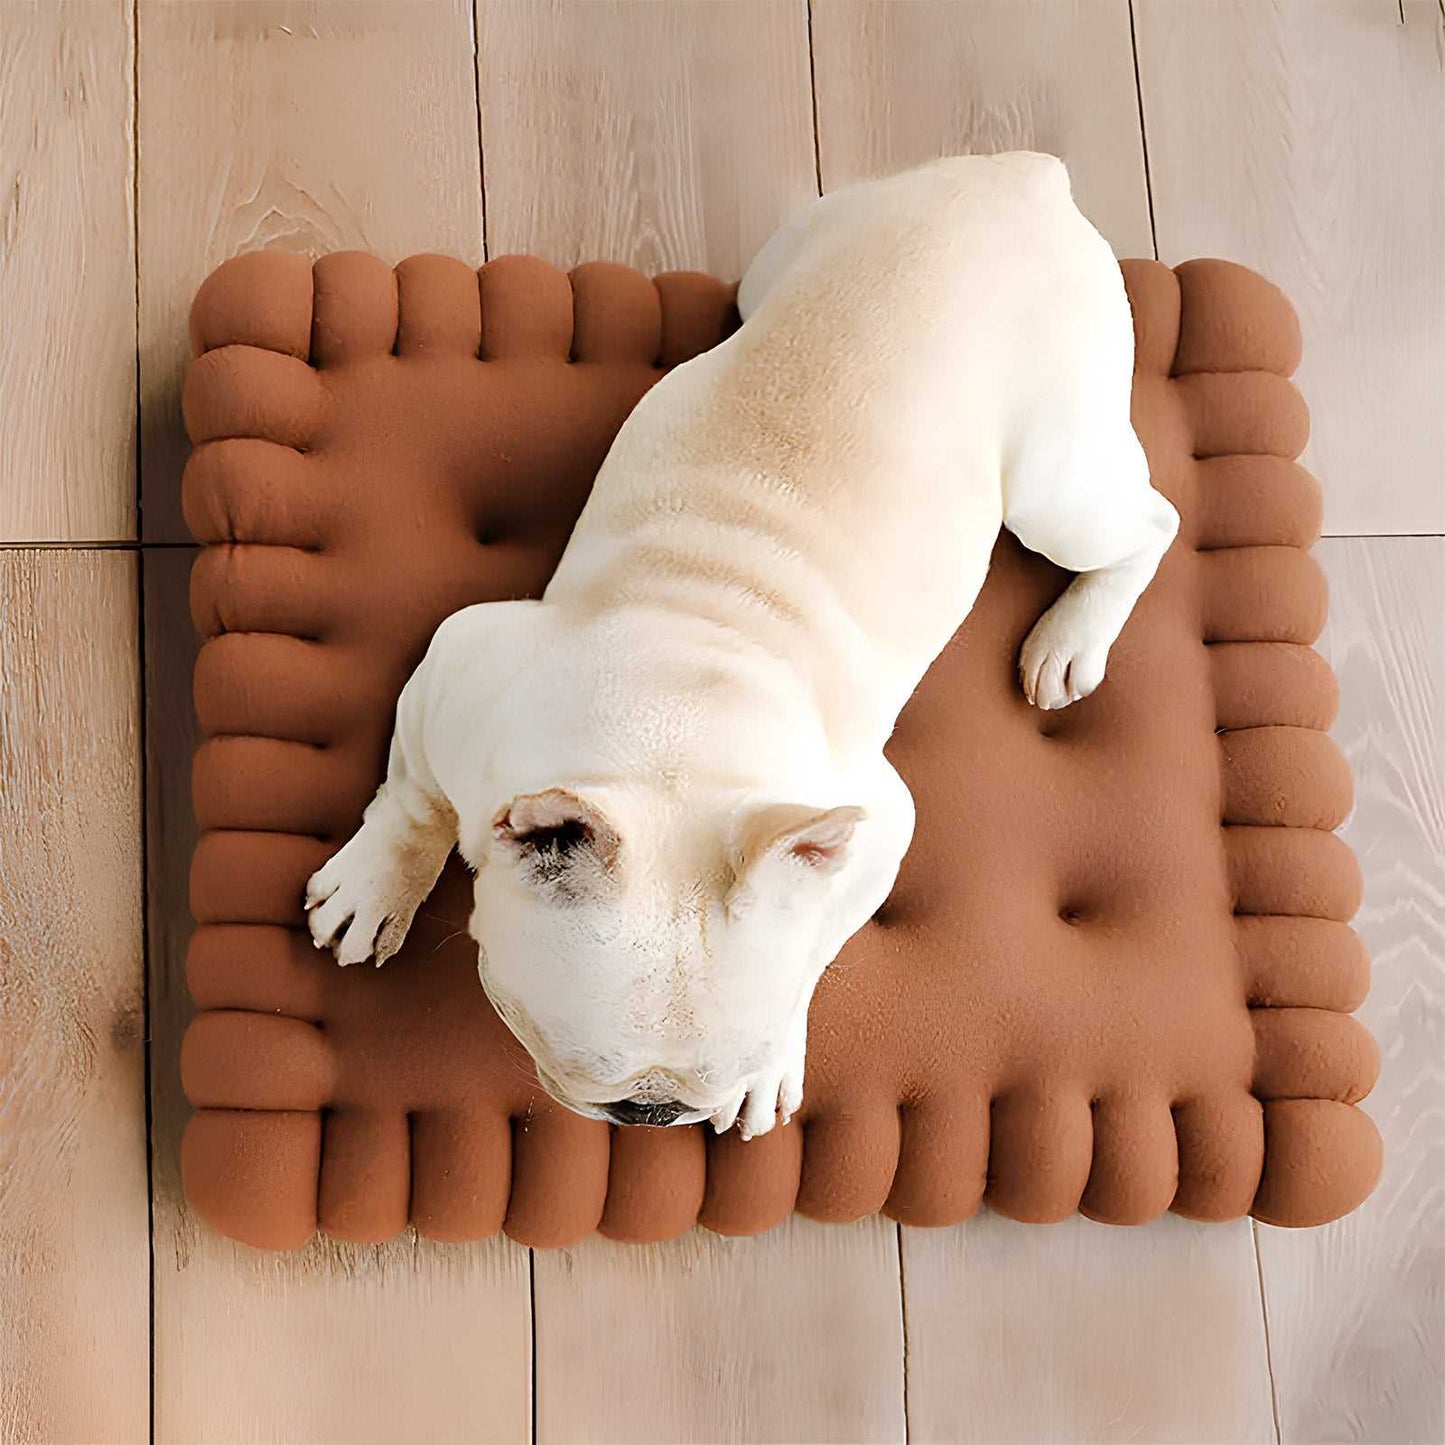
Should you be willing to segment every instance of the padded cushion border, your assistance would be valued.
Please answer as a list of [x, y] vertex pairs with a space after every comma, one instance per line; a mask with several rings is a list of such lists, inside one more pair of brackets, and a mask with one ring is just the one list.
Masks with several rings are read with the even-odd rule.
[[[295, 885], [329, 850], [301, 802], [256, 792], [256, 748], [313, 748], [315, 769], [327, 767], [318, 701], [303, 691], [281, 697], [254, 638], [273, 651], [306, 647], [316, 606], [302, 578], [302, 559], [321, 553], [328, 524], [303, 484], [305, 456], [336, 434], [325, 372], [371, 356], [422, 357], [439, 348], [521, 368], [581, 361], [596, 367], [606, 422], [587, 465], [594, 468], [627, 409], [661, 371], [721, 338], [730, 325], [730, 289], [694, 274], [646, 278], [602, 263], [564, 274], [532, 258], [504, 257], [472, 272], [451, 258], [416, 256], [394, 268], [354, 252], [319, 259], [262, 251], [228, 261], [203, 284], [190, 317], [194, 356], [183, 403], [194, 452], [183, 483], [186, 519], [204, 548], [193, 573], [192, 614], [204, 640], [195, 671], [202, 735], [192, 782], [202, 835], [193, 859], [188, 980], [199, 1011], [183, 1040], [182, 1083], [196, 1111], [186, 1130], [181, 1166], [188, 1200], [221, 1231], [259, 1246], [297, 1247], [320, 1228], [339, 1238], [383, 1238], [409, 1223], [435, 1238], [468, 1238], [500, 1227], [528, 1244], [564, 1244], [598, 1227], [620, 1239], [661, 1239], [700, 1223], [725, 1232], [757, 1232], [798, 1209], [829, 1219], [867, 1212], [847, 1189], [809, 1193], [798, 1127], [746, 1146], [708, 1140], [705, 1164], [693, 1131], [611, 1131], [551, 1111], [526, 1089], [483, 1127], [510, 1162], [487, 1177], [460, 1177], [469, 1147], [440, 1116], [362, 1117], [351, 1138], [325, 1119], [337, 1076]], [[1289, 380], [1300, 358], [1299, 326], [1280, 292], [1250, 271], [1219, 261], [1195, 261], [1173, 270], [1151, 261], [1123, 263], [1136, 311], [1136, 385], [1170, 387], [1178, 442], [1210, 476], [1187, 528], [1201, 564], [1200, 635], [1208, 649], [1219, 743], [1222, 844], [1253, 1031], [1256, 1122], [1236, 1135], [1175, 1113], [1175, 1183], [1142, 1204], [1123, 1164], [1097, 1145], [1086, 1191], [1065, 1202], [1109, 1222], [1134, 1222], [1167, 1207], [1201, 1218], [1254, 1217], [1288, 1226], [1323, 1222], [1356, 1207], [1381, 1169], [1378, 1132], [1356, 1105], [1374, 1083], [1378, 1050], [1351, 1013], [1367, 988], [1368, 962], [1348, 922], [1360, 902], [1359, 868], [1333, 832], [1350, 808], [1349, 768], [1326, 732], [1336, 708], [1336, 680], [1311, 646], [1324, 622], [1324, 580], [1306, 551], [1321, 523], [1318, 485], [1294, 462], [1308, 434], [1305, 407]], [[990, 1165], [976, 1183], [941, 1177], [899, 1103], [899, 1123], [868, 1167], [886, 1176], [883, 1198], [860, 1201], [910, 1223], [948, 1223], [987, 1203], [1018, 1218], [1059, 1217]], [[771, 1159], [773, 1184], [735, 1204], [742, 1148]], [[322, 1167], [323, 1129], [340, 1178], [330, 1199]], [[549, 1151], [566, 1153], [577, 1169], [557, 1176], [538, 1163]], [[367, 705], [389, 709], [399, 678], [375, 686]], [[403, 1176], [371, 1165], [386, 1157], [408, 1160]], [[364, 798], [372, 776], [336, 784]], [[1022, 1117], [1008, 1124], [1022, 1138], [1037, 1126]], [[566, 531], [538, 546], [556, 557]], [[258, 739], [257, 711], [273, 720]]]

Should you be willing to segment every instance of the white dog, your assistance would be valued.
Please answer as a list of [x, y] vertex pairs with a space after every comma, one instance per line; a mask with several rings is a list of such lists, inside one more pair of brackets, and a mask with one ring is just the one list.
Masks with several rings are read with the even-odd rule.
[[556, 1099], [580, 1113], [624, 1123], [711, 1123], [759, 1136], [800, 1105], [809, 1003], [823, 969], [888, 896], [913, 832], [913, 799], [882, 752], [903, 704], [974, 604], [1001, 523], [1027, 546], [1079, 575], [1024, 641], [1019, 668], [1024, 694], [1040, 708], [1062, 708], [1099, 686], [1109, 650], [1178, 528], [1176, 512], [1154, 489], [1130, 420], [1133, 327], [1121, 275], [1108, 246], [1073, 205], [1064, 166], [1048, 156], [1016, 154], [952, 159], [827, 196], [765, 245], [740, 286], [741, 331], [659, 381], [621, 428], [544, 598], [471, 606], [445, 621], [399, 700], [388, 772], [357, 833], [308, 883], [312, 936], [344, 965], [394, 954], [454, 845], [475, 872], [474, 935], [484, 988]]

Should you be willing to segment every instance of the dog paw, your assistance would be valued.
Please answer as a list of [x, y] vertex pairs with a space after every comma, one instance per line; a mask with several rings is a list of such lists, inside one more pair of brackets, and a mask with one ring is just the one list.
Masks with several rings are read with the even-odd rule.
[[1019, 664], [1020, 683], [1028, 702], [1042, 710], [1058, 710], [1089, 696], [1104, 678], [1111, 638], [1104, 637], [1076, 610], [1055, 605], [1039, 619], [1022, 646]]
[[778, 1064], [754, 1075], [729, 1105], [712, 1116], [711, 1123], [720, 1135], [735, 1124], [742, 1139], [749, 1140], [769, 1132], [777, 1125], [786, 1125], [801, 1105], [805, 1062], [805, 1032], [801, 1032]]
[[436, 878], [423, 879], [409, 863], [406, 849], [394, 846], [379, 829], [365, 824], [351, 840], [308, 880], [305, 901], [309, 929], [316, 948], [331, 948], [339, 965], [346, 966], [374, 958], [378, 968], [401, 947], [417, 909], [428, 893]]

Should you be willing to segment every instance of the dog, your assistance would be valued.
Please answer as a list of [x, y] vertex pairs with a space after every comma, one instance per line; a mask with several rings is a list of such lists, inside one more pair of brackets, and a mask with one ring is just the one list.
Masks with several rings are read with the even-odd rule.
[[305, 900], [313, 940], [345, 965], [393, 955], [455, 845], [476, 876], [471, 918], [482, 986], [556, 1100], [586, 1117], [653, 1126], [702, 1122], [752, 1138], [791, 1118], [802, 1100], [809, 1004], [822, 972], [889, 895], [913, 833], [914, 799], [883, 753], [901, 707], [975, 603], [1000, 526], [1077, 577], [1028, 633], [1018, 661], [1023, 694], [1040, 709], [1064, 708], [1100, 685], [1110, 649], [1176, 533], [1178, 514], [1155, 489], [1130, 419], [1134, 332], [1121, 274], [1109, 247], [1074, 205], [1065, 167], [1053, 157], [1019, 153], [949, 159], [825, 196], [767, 243], [740, 283], [738, 332], [658, 381], [621, 427], [544, 597], [468, 607], [443, 622], [399, 700], [386, 777], [352, 839], [309, 880]]

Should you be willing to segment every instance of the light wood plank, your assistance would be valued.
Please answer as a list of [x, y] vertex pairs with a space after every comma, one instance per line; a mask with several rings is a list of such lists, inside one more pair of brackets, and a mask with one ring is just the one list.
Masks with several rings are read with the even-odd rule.
[[813, 35], [822, 180], [826, 190], [949, 154], [1035, 148], [1065, 159], [1079, 204], [1120, 256], [1153, 256], [1127, 0], [914, 0], [897, 4], [868, 0], [814, 0]]
[[1384, 1063], [1380, 1082], [1365, 1106], [1385, 1136], [1386, 1170], [1378, 1190], [1357, 1213], [1321, 1230], [1296, 1232], [1260, 1227], [1260, 1245], [1283, 1440], [1427, 1441], [1445, 1438], [1441, 1363], [1445, 1356], [1445, 1108], [1445, 757], [1439, 723], [1445, 699], [1445, 539], [1327, 540], [1318, 550], [1331, 584], [1331, 616], [1321, 647], [1341, 678], [1342, 708], [1334, 732], [1356, 772], [1356, 809], [1342, 833], [1359, 855], [1366, 877], [1365, 902], [1355, 924], [1373, 955], [1373, 988], [1360, 1016], [1380, 1042]]
[[1313, 411], [1313, 436], [1304, 460], [1324, 483], [1328, 534], [1424, 533], [1445, 530], [1445, 198], [1445, 87], [1440, 80], [1445, 19], [1436, 0], [1403, 0], [1404, 25], [1397, 0], [1213, 0], [1209, 3], [1136, 0], [1139, 57], [1160, 255], [1172, 264], [1194, 255], [1220, 255], [1257, 268], [1283, 287], [1301, 313], [1306, 347], [1299, 382]]
[[824, 1226], [796, 1218], [758, 1239], [725, 1239], [699, 1230], [667, 1245], [640, 1248], [595, 1238], [568, 1252], [536, 1256], [539, 1442], [822, 1441], [903, 1440], [903, 1354], [896, 1228], [877, 1218], [849, 1226]]
[[187, 788], [194, 730], [189, 687], [195, 648], [186, 600], [191, 548], [147, 551], [145, 561], [149, 870], [155, 1279], [156, 1440], [166, 1442], [463, 1440], [525, 1442], [530, 1416], [530, 1313], [527, 1251], [506, 1241], [445, 1248], [407, 1237], [378, 1248], [319, 1242], [293, 1256], [257, 1252], [217, 1236], [188, 1211], [179, 1191], [178, 1146], [187, 1111], [177, 1080], [180, 1039], [191, 1010], [184, 984], [184, 953], [190, 930], [186, 901], [187, 872], [195, 834]]
[[[1169, 1218], [1141, 1230], [1112, 1230], [1079, 1218], [1051, 1228], [1026, 1227], [987, 1215], [957, 1230], [903, 1232], [911, 1439], [920, 1440], [1268, 1440], [1272, 1433], [1268, 1371], [1255, 1257], [1248, 1224], [1208, 1228]], [[1153, 254], [1127, 4], [871, 3], [867, 0], [816, 0], [814, 18], [820, 151], [825, 189], [950, 153], [1029, 147], [1055, 152], [1068, 162], [1079, 202], [1121, 255]]]
[[733, 280], [783, 218], [816, 195], [805, 0], [731, 0], [727, 3], [659, 4], [626, 0], [478, 0], [478, 62], [490, 255], [530, 251], [564, 267], [595, 258], [623, 262], [652, 271], [695, 267]]
[[138, 663], [135, 557], [116, 551], [0, 551], [0, 1441], [144, 1441], [148, 1431], [149, 1367], [148, 1220], [145, 1135]]
[[1097, 1224], [1078, 1216], [1055, 1226], [1022, 1225], [987, 1213], [952, 1231], [903, 1230], [911, 1440], [964, 1442], [1271, 1441], [1273, 1424], [1261, 1302], [1249, 1222], [1206, 1226], [1170, 1216], [1130, 1230]]
[[0, 309], [6, 337], [0, 355], [4, 424], [0, 431], [0, 541], [129, 540], [136, 528], [134, 445], [136, 314], [132, 190], [133, 34], [128, 0], [7, 0], [0, 12], [0, 178], [4, 199], [0, 222]]
[[470, 0], [217, 0], [139, 0], [140, 309], [143, 520], [146, 541], [188, 540], [180, 515], [177, 480], [186, 455], [178, 405], [187, 352], [187, 314], [195, 290], [212, 268], [238, 252], [269, 246], [313, 255], [348, 248], [371, 249], [392, 262], [418, 251], [450, 251], [474, 263], [481, 260], [482, 230]]
[[[759, 245], [794, 208], [816, 194], [807, 63], [807, 14], [802, 1], [744, 0], [731, 4], [529, 3], [481, 0], [478, 55], [490, 253], [530, 250], [564, 266], [599, 256], [654, 270], [693, 266], [736, 277]], [[901, 1439], [903, 1428], [899, 1283], [894, 1231], [878, 1220], [840, 1231], [796, 1221], [761, 1241], [727, 1241], [700, 1233], [666, 1246], [641, 1249], [594, 1239], [567, 1253], [539, 1252], [535, 1259], [539, 1440]]]
[[[185, 315], [196, 285], [225, 256], [264, 244], [316, 253], [358, 245], [394, 259], [417, 250], [448, 250], [480, 260], [481, 216], [470, 10], [465, 0], [199, 6], [141, 0], [141, 226], [143, 429], [148, 538], [180, 535], [175, 482], [186, 451], [175, 403], [185, 362]], [[186, 552], [149, 554], [147, 608], [152, 839], [151, 902], [156, 1223], [156, 1424], [159, 1439], [261, 1439], [526, 1438], [529, 1408], [527, 1253], [504, 1243], [443, 1251], [407, 1239], [377, 1250], [318, 1245], [289, 1259], [259, 1255], [213, 1236], [187, 1213], [179, 1195], [176, 1150], [185, 1110], [176, 1079], [176, 1055], [188, 1008], [184, 993], [185, 875], [193, 836], [187, 793], [190, 750], [189, 679], [193, 651], [185, 602]], [[378, 1391], [375, 1381], [406, 1378], [406, 1390]]]

